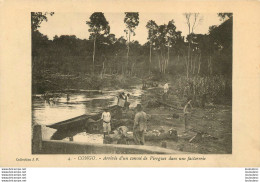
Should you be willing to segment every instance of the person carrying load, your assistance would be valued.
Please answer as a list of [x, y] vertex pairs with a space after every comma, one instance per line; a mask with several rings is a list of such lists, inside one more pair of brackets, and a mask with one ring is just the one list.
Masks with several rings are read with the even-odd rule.
[[123, 108], [125, 105], [126, 100], [125, 99], [125, 93], [123, 92], [121, 93], [120, 93], [118, 97], [118, 101], [117, 105]]
[[128, 93], [125, 97], [125, 104], [124, 105], [125, 109], [129, 109], [130, 104], [129, 100], [130, 94]]

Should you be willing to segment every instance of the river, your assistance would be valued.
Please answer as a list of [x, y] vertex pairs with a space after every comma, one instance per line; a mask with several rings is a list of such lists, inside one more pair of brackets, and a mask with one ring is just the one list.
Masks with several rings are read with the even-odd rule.
[[[70, 99], [67, 103], [67, 98], [65, 94], [62, 94], [55, 104], [51, 102], [50, 104], [41, 97], [41, 95], [36, 95], [32, 102], [32, 122], [35, 124], [39, 124], [43, 126], [43, 139], [50, 139], [50, 138], [56, 130], [45, 126], [51, 124], [52, 124], [75, 117], [80, 115], [87, 114], [91, 115], [100, 112], [104, 107], [112, 106], [117, 104], [117, 97], [120, 92], [125, 92], [126, 94], [130, 94], [129, 100], [130, 104], [130, 108], [134, 108], [141, 100], [141, 95], [145, 92], [141, 89], [141, 85], [139, 85], [130, 89], [107, 91], [105, 90], [98, 94], [94, 94], [90, 92], [70, 93]], [[79, 133], [73, 137], [74, 141], [80, 142], [99, 143], [103, 143], [103, 136], [100, 134], [90, 134], [83, 132], [85, 133]], [[69, 138], [65, 138], [64, 140], [69, 140]]]

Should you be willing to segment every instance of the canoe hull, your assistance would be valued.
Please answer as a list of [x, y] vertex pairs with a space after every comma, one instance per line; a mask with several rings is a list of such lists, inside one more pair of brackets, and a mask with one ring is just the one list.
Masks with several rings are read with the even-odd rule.
[[[88, 127], [88, 124], [92, 124], [96, 122], [98, 123], [101, 117], [102, 113], [101, 111], [100, 113], [93, 115], [83, 115], [73, 118], [63, 121], [51, 125], [47, 125], [47, 127], [48, 127], [59, 130], [72, 130], [86, 128], [87, 125]], [[116, 105], [117, 106], [112, 106], [109, 108], [108, 109], [111, 113], [112, 116], [119, 115], [120, 115], [120, 107]]]

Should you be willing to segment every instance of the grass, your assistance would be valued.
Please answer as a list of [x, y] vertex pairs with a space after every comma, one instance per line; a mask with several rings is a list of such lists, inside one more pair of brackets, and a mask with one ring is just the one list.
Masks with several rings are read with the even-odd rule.
[[194, 77], [189, 78], [183, 77], [179, 77], [173, 84], [178, 95], [178, 96], [193, 100], [193, 103], [199, 105], [199, 104], [203, 99], [213, 103], [218, 104], [224, 103], [227, 104], [231, 104], [232, 96], [232, 80], [227, 78], [223, 76], [218, 76], [204, 77], [196, 76]]

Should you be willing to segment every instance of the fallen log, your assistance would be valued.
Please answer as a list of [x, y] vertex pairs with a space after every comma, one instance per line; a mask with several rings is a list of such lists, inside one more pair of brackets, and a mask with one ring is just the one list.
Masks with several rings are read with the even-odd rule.
[[179, 108], [176, 106], [171, 105], [157, 100], [156, 102], [164, 106], [166, 106], [172, 108], [176, 110], [182, 110], [182, 108]]
[[104, 92], [101, 90], [92, 90], [78, 89], [65, 89], [63, 90], [51, 90], [50, 93], [65, 93], [63, 94], [68, 93], [90, 93], [97, 94], [101, 94]]
[[191, 128], [190, 131], [192, 131], [196, 133], [198, 133], [202, 135], [202, 137], [206, 137], [211, 138], [215, 140], [219, 139], [218, 138], [214, 136], [213, 136], [210, 134], [204, 131], [200, 131], [193, 128]]
[[[149, 131], [145, 132], [145, 139], [146, 141], [159, 140], [169, 140], [178, 141], [178, 135], [176, 130], [172, 129], [168, 130], [170, 131], [165, 132], [161, 132], [157, 130]], [[113, 134], [110, 134], [110, 135], [106, 137], [106, 140], [112, 143], [114, 142], [118, 142], [120, 140], [124, 139], [127, 141], [129, 141], [134, 140], [133, 133], [134, 132], [125, 132], [127, 131], [126, 129], [123, 133], [118, 131], [119, 130], [115, 130]]]
[[192, 128], [192, 129], [189, 130], [192, 131], [198, 134], [196, 134], [196, 135], [192, 137], [189, 141], [191, 143], [195, 142], [199, 142], [204, 138], [209, 138], [215, 140], [219, 139], [218, 138], [211, 135], [206, 132], [202, 131], [198, 131], [198, 130]]
[[159, 103], [155, 100], [150, 100], [149, 102], [148, 100], [147, 107], [150, 108], [155, 108], [159, 107], [160, 103]]

